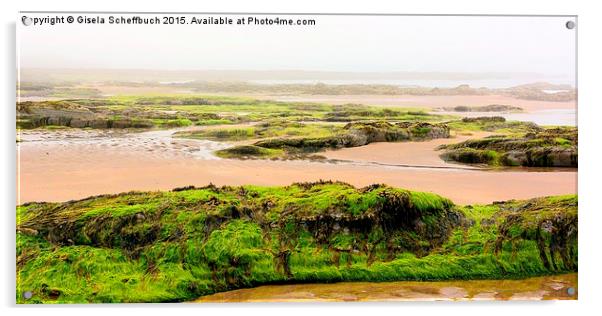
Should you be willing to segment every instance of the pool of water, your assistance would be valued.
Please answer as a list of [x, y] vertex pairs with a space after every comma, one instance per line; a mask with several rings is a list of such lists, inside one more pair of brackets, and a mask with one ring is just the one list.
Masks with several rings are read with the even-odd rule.
[[452, 301], [475, 300], [573, 300], [577, 299], [577, 273], [537, 277], [518, 280], [470, 280], [426, 282], [407, 281], [399, 282], [348, 282], [325, 284], [310, 284], [270, 285], [253, 288], [230, 291], [201, 297], [194, 302], [201, 303], [256, 302], [304, 302], [327, 301], [335, 302], [348, 301]]
[[450, 111], [432, 112], [435, 114], [447, 114], [465, 117], [496, 116], [500, 116], [509, 120], [533, 122], [539, 125], [572, 126], [577, 126], [577, 114], [576, 109], [549, 109], [547, 110], [543, 110], [527, 112], [510, 112], [506, 113], [494, 112], [456, 112]]

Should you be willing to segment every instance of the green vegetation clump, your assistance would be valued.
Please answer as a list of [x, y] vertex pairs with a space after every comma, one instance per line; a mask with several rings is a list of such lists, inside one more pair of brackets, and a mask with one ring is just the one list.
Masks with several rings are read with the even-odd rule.
[[520, 107], [510, 105], [494, 104], [482, 106], [461, 106], [449, 107], [445, 107], [442, 109], [446, 111], [461, 112], [520, 112], [524, 110]]
[[505, 245], [510, 244], [513, 248], [516, 240], [528, 240], [536, 242], [541, 260], [546, 269], [554, 271], [560, 269], [577, 270], [577, 246], [578, 222], [577, 207], [578, 201], [576, 195], [567, 195], [507, 203], [502, 205], [500, 214], [505, 218], [499, 227], [494, 251], [499, 254]]
[[284, 153], [282, 150], [265, 148], [252, 145], [241, 145], [217, 151], [216, 154], [218, 157], [225, 158], [250, 159], [260, 158], [263, 159], [274, 158], [282, 156]]
[[[459, 95], [505, 95], [520, 99], [547, 101], [565, 101], [576, 100], [576, 89], [570, 85], [554, 84], [540, 82], [499, 89], [491, 89], [483, 87], [475, 88], [465, 84], [450, 88], [389, 85], [385, 84], [327, 84], [323, 83], [307, 84], [268, 84], [236, 81], [234, 82], [224, 81], [220, 75], [220, 81], [196, 81], [176, 83], [169, 83], [168, 86], [183, 90], [189, 90], [207, 94], [242, 94], [297, 95], [428, 95], [438, 96]], [[94, 85], [88, 85], [89, 71], [86, 72], [86, 76], [75, 76], [69, 74], [57, 80], [61, 75], [53, 71], [51, 81], [47, 74], [29, 75], [36, 78], [36, 82], [20, 81], [17, 87], [20, 96], [41, 97], [98, 97], [102, 94], [98, 89], [99, 79], [102, 90], [102, 85], [128, 87], [165, 88], [166, 84], [161, 82], [164, 77], [144, 73], [145, 82], [133, 82], [123, 78], [123, 74], [116, 74], [123, 81], [114, 81], [114, 77], [98, 74], [92, 75], [95, 79]], [[199, 104], [195, 97], [189, 97], [180, 104]], [[41, 77], [47, 77], [45, 82], [39, 81]], [[207, 77], [207, 74], [199, 74], [199, 77]], [[138, 80], [131, 76], [129, 80]], [[216, 76], [208, 75], [215, 80]], [[367, 79], [363, 76], [359, 79]], [[549, 90], [555, 90], [551, 94]], [[322, 75], [316, 74], [317, 78]]]
[[[429, 139], [449, 137], [449, 128], [444, 124], [416, 123], [406, 122], [392, 123], [381, 121], [374, 122], [357, 122], [349, 123], [341, 128], [321, 125], [307, 129], [314, 132], [302, 137], [282, 137], [272, 138], [256, 141], [252, 146], [276, 150], [280, 150], [283, 158], [287, 158], [301, 156], [321, 151], [321, 150], [363, 146], [375, 142], [388, 142], [425, 140]], [[232, 153], [237, 147], [227, 150], [217, 151], [217, 155], [223, 155], [224, 152]], [[325, 132], [328, 133], [328, 136], [318, 136]], [[305, 128], [306, 124], [301, 127]]]
[[179, 137], [199, 139], [206, 139], [226, 141], [233, 141], [279, 137], [285, 136], [290, 137], [302, 136], [307, 137], [319, 137], [328, 136], [341, 131], [343, 126], [331, 124], [311, 123], [292, 122], [280, 120], [275, 120], [258, 123], [256, 125], [245, 127], [219, 128], [177, 132], [174, 136]]
[[543, 128], [532, 122], [514, 121], [507, 121], [504, 117], [494, 116], [489, 117], [466, 117], [460, 120], [456, 120], [447, 122], [445, 123], [453, 130], [462, 132], [469, 131], [484, 131], [508, 134], [515, 134], [513, 135], [524, 133], [534, 132], [543, 130]]
[[[548, 197], [525, 201], [512, 201], [484, 206], [456, 206], [449, 200], [433, 194], [415, 192], [378, 185], [358, 189], [340, 182], [297, 183], [284, 187], [186, 187], [167, 192], [132, 192], [114, 195], [106, 195], [62, 203], [28, 203], [17, 207], [17, 302], [22, 303], [150, 302], [185, 301], [216, 292], [265, 284], [311, 282], [421, 280], [516, 278], [577, 270], [577, 196]], [[24, 291], [31, 291], [33, 295], [28, 301], [23, 298]]]
[[181, 119], [170, 119], [164, 120], [158, 119], [153, 122], [154, 126], [161, 127], [166, 127], [170, 128], [175, 127], [184, 127], [193, 125], [193, 122], [189, 119], [183, 118], [179, 118]]
[[336, 121], [367, 121], [384, 119], [394, 121], [422, 121], [435, 122], [451, 118], [450, 116], [428, 114], [419, 109], [391, 109], [353, 104], [335, 105], [316, 103], [267, 101], [236, 97], [173, 95], [162, 95], [160, 96], [126, 96], [92, 99], [72, 99], [56, 101], [24, 102], [17, 104], [17, 116], [20, 128], [34, 128], [52, 125], [80, 128], [168, 128], [195, 125], [208, 125], [262, 122], [269, 124], [269, 122]]
[[[197, 91], [207, 93], [255, 93], [305, 95], [421, 95], [445, 96], [452, 95], [505, 95], [520, 99], [547, 101], [558, 101], [556, 102], [575, 100], [577, 91], [570, 85], [560, 85], [541, 82], [500, 89], [474, 88], [464, 84], [451, 88], [429, 87], [408, 87], [395, 85], [373, 84], [327, 84], [323, 83], [309, 84], [273, 84], [269, 85], [244, 82], [204, 82], [197, 81], [183, 84], [183, 87], [195, 89]], [[546, 90], [560, 90], [553, 93], [546, 93]]]
[[20, 81], [17, 86], [20, 97], [40, 97], [63, 98], [71, 98], [76, 97], [89, 98], [98, 97], [101, 95], [101, 91], [95, 88], [89, 87], [76, 87], [74, 83], [59, 82], [61, 83], [38, 82], [30, 82]]
[[473, 140], [468, 140], [458, 144], [440, 146], [446, 151], [441, 155], [442, 159], [466, 163], [512, 166], [539, 167], [578, 167], [577, 138], [577, 128], [569, 127], [542, 129], [519, 136], [494, 136]]
[[409, 121], [426, 121], [434, 119], [433, 115], [421, 110], [411, 110], [380, 108], [369, 107], [361, 104], [347, 104], [334, 107], [332, 112], [325, 113], [323, 120], [331, 122], [345, 122], [360, 121], [368, 119], [375, 120]]

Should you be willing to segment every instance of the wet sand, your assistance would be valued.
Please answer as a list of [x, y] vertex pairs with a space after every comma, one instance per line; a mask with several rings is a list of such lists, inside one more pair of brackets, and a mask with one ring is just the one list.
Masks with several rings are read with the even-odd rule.
[[[202, 297], [195, 301], [199, 303], [259, 302], [308, 302], [323, 301], [330, 302], [353, 301], [453, 301], [476, 300], [576, 300], [578, 296], [578, 278], [576, 273], [560, 275], [530, 278], [521, 280], [481, 280], [459, 281], [429, 282], [385, 282], [381, 283], [367, 282], [350, 282], [326, 284], [269, 285], [220, 293]], [[569, 294], [569, 287], [574, 290], [573, 296]]]
[[[288, 185], [295, 182], [326, 180], [339, 180], [360, 187], [376, 183], [384, 183], [397, 187], [436, 193], [449, 198], [458, 204], [489, 203], [500, 200], [523, 199], [540, 196], [576, 193], [577, 174], [575, 169], [559, 172], [519, 169], [488, 171], [451, 168], [424, 168], [391, 166], [366, 163], [360, 160], [376, 157], [385, 162], [403, 162], [437, 164], [433, 157], [426, 154], [427, 143], [414, 143], [380, 144], [348, 150], [358, 151], [358, 158], [355, 162], [335, 163], [299, 161], [234, 160], [217, 158], [210, 153], [225, 144], [208, 141], [182, 140], [170, 138], [171, 131], [158, 131], [118, 136], [112, 134], [108, 136], [84, 134], [67, 136], [47, 131], [37, 134], [33, 131], [21, 135], [23, 142], [17, 144], [19, 156], [18, 179], [18, 204], [33, 201], [64, 201], [83, 198], [93, 195], [139, 190], [147, 191], [166, 190], [189, 185], [202, 186], [212, 183], [218, 185]], [[417, 145], [417, 159], [412, 161], [412, 145]], [[403, 155], [398, 154], [398, 146], [404, 148]], [[374, 150], [378, 147], [384, 147], [382, 151]], [[341, 156], [350, 153], [342, 151]]]
[[349, 148], [345, 148], [337, 150], [330, 150], [320, 154], [330, 159], [349, 161], [354, 161], [371, 162], [380, 164], [424, 167], [445, 168], [479, 169], [466, 165], [446, 162], [439, 157], [440, 151], [435, 150], [439, 145], [458, 143], [473, 138], [482, 138], [493, 134], [486, 132], [479, 132], [468, 135], [458, 135], [450, 138], [416, 142], [378, 143], [372, 143], [365, 146]]

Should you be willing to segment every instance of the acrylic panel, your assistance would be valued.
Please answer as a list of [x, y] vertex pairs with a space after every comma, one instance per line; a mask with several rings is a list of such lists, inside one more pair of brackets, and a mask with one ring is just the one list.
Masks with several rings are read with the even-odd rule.
[[17, 200], [16, 247], [17, 303], [304, 302], [333, 301], [518, 300], [576, 300], [578, 266], [576, 16], [531, 16], [200, 13], [21, 12], [17, 19]]

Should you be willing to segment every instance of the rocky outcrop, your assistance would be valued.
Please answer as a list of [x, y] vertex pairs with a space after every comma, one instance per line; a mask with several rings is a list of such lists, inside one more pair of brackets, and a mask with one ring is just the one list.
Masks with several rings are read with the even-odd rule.
[[392, 188], [385, 185], [373, 185], [359, 189], [341, 182], [322, 181], [311, 183], [299, 183], [284, 187], [218, 187], [211, 185], [202, 188], [184, 187], [168, 192], [135, 192], [91, 197], [86, 199], [61, 203], [33, 203], [17, 206], [17, 297], [22, 299], [24, 288], [34, 293], [25, 303], [142, 302], [182, 301], [217, 292], [265, 284], [315, 282], [474, 279], [498, 279], [577, 271], [577, 197], [573, 195], [496, 203], [492, 205], [456, 206], [450, 201], [434, 194]]
[[422, 122], [417, 123], [407, 122], [394, 123], [384, 122], [355, 122], [349, 123], [343, 128], [343, 132], [332, 136], [309, 138], [303, 137], [281, 138], [274, 138], [255, 142], [253, 145], [257, 147], [273, 149], [283, 149], [287, 154], [310, 153], [317, 152], [321, 150], [333, 148], [357, 147], [376, 142], [418, 141], [439, 138], [448, 138], [450, 130], [448, 126], [444, 124], [434, 124]]
[[489, 104], [491, 105], [479, 106], [463, 106], [447, 107], [443, 107], [443, 110], [447, 111], [460, 112], [519, 112], [524, 110], [520, 107], [510, 105], [496, 104]]
[[497, 215], [502, 219], [499, 228], [499, 234], [495, 243], [495, 254], [501, 253], [504, 244], [514, 245], [520, 240], [530, 240], [536, 242], [542, 263], [549, 271], [557, 271], [567, 269], [571, 270], [577, 267], [578, 218], [577, 213], [577, 196], [572, 196], [553, 198], [539, 198], [521, 202], [513, 202], [499, 203], [500, 211]]
[[[312, 183], [300, 183], [284, 189], [274, 189], [281, 196], [275, 197], [269, 192], [264, 196], [249, 192], [243, 187], [221, 187], [210, 186], [203, 188], [190, 187], [173, 190], [181, 195], [208, 194], [214, 197], [178, 205], [178, 214], [186, 214], [191, 221], [190, 212], [201, 209], [204, 218], [201, 226], [195, 228], [207, 238], [230, 221], [243, 220], [256, 224], [266, 236], [272, 234], [281, 241], [280, 250], [274, 253], [278, 257], [283, 251], [293, 252], [303, 234], [309, 234], [317, 246], [338, 253], [344, 250], [349, 258], [355, 253], [370, 256], [372, 261], [377, 260], [376, 253], [386, 260], [391, 260], [400, 252], [411, 252], [420, 257], [425, 255], [446, 241], [453, 229], [466, 223], [463, 213], [457, 211], [451, 201], [435, 195], [424, 196], [382, 185], [375, 185], [360, 189], [338, 182], [323, 181]], [[121, 195], [110, 195], [63, 203], [25, 205], [29, 210], [28, 219], [18, 225], [18, 230], [22, 233], [38, 236], [57, 246], [82, 245], [107, 248], [119, 248], [133, 258], [138, 258], [144, 248], [159, 242], [184, 243], [188, 237], [183, 228], [171, 230], [167, 236], [165, 229], [171, 225], [173, 212], [166, 210], [135, 211], [120, 214], [115, 210], [127, 208], [127, 204], [135, 205], [149, 199], [169, 199], [156, 194], [129, 193]], [[315, 209], [312, 204], [292, 203], [302, 191], [309, 199], [320, 199], [320, 194], [326, 194], [334, 188], [348, 190], [350, 195], [357, 195], [368, 201], [361, 206], [332, 200], [328, 202], [330, 206], [320, 210]], [[91, 205], [111, 205], [115, 212], [97, 211], [89, 213]], [[124, 205], [119, 202], [128, 197], [129, 202]], [[290, 267], [282, 266], [283, 271], [290, 271]]]
[[578, 154], [577, 129], [570, 127], [544, 129], [528, 133], [521, 137], [507, 136], [493, 136], [474, 140], [470, 140], [457, 144], [440, 146], [440, 148], [445, 150], [441, 156], [443, 159], [465, 163], [512, 166], [537, 167], [578, 167]]
[[86, 107], [74, 101], [60, 101], [24, 102], [17, 104], [17, 112], [18, 124], [20, 128], [34, 128], [48, 126], [60, 126], [76, 128], [95, 128], [99, 129], [114, 128], [150, 128], [154, 126], [151, 120], [152, 116], [142, 119], [140, 113], [133, 110], [125, 111], [121, 118], [118, 118], [109, 111], [105, 110], [100, 110], [92, 111], [89, 106], [99, 106], [96, 100], [85, 100]]

